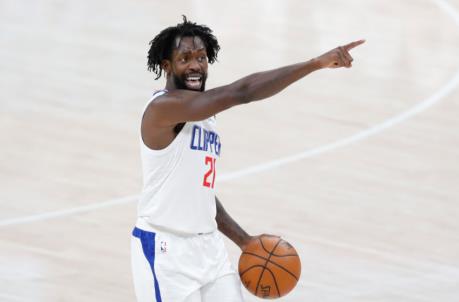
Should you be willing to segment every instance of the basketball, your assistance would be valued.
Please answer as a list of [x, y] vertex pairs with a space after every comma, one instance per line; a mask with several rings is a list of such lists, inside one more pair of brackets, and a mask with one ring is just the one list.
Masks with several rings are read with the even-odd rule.
[[243, 251], [240, 257], [238, 268], [241, 281], [248, 291], [261, 298], [272, 299], [284, 296], [290, 292], [296, 285], [299, 279], [301, 272], [301, 264], [300, 259], [295, 249], [291, 244], [277, 236], [262, 235], [262, 236], [251, 241]]

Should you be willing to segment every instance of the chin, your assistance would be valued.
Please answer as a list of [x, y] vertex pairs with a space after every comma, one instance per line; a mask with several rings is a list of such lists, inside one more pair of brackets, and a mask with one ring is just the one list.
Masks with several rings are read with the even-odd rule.
[[198, 87], [190, 87], [186, 85], [184, 85], [184, 89], [194, 91], [203, 92], [205, 89], [205, 83], [202, 84]]
[[204, 81], [201, 81], [200, 85], [187, 85], [186, 80], [187, 79], [182, 79], [178, 77], [174, 76], [174, 82], [177, 89], [181, 89], [195, 91], [202, 92], [205, 90], [205, 86], [206, 82], [204, 77]]

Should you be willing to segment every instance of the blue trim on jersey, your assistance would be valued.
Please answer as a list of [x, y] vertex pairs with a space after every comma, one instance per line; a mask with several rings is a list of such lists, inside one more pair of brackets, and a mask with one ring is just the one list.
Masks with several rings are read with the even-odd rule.
[[160, 89], [162, 90], [157, 90], [153, 92], [152, 97], [153, 97], [157, 94], [162, 92], [166, 93], [169, 91], [166, 89]]
[[156, 234], [152, 232], [145, 231], [135, 227], [132, 233], [133, 236], [139, 238], [142, 244], [143, 252], [149, 263], [153, 274], [154, 280], [154, 286], [155, 290], [156, 302], [162, 302], [158, 281], [156, 276], [154, 267], [155, 253], [155, 238]]

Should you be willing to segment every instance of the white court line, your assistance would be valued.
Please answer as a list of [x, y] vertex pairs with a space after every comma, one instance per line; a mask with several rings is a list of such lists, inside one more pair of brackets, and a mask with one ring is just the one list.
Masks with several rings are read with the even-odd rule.
[[[424, 279], [438, 281], [444, 283], [456, 283], [456, 280], [459, 280], [459, 267], [450, 263], [444, 263], [425, 259], [421, 260], [418, 260], [413, 257], [408, 257], [380, 249], [365, 247], [345, 242], [341, 242], [321, 237], [306, 235], [303, 239], [318, 244], [335, 247], [335, 248], [345, 250], [350, 250], [356, 253], [378, 257], [390, 262], [386, 262], [386, 265], [390, 265], [391, 262], [403, 265], [397, 267], [397, 270], [401, 270], [408, 273], [414, 273], [422, 275], [417, 278], [419, 280]], [[302, 250], [308, 250], [305, 246]]]
[[[404, 112], [386, 120], [382, 123], [376, 125], [353, 135], [325, 145], [292, 155], [270, 161], [234, 172], [226, 173], [217, 178], [219, 182], [224, 182], [273, 169], [283, 165], [301, 160], [307, 158], [319, 155], [362, 140], [375, 135], [408, 119], [429, 108], [452, 92], [459, 85], [459, 69], [452, 79], [451, 79], [435, 93], [431, 96], [425, 99], [410, 109]], [[22, 224], [77, 214], [88, 212], [94, 210], [132, 202], [138, 200], [138, 195], [133, 195], [79, 207], [22, 217], [3, 220], [0, 221], [0, 227]], [[450, 16], [459, 28], [459, 12], [445, 0], [430, 0], [435, 4], [445, 13]]]
[[375, 135], [412, 117], [430, 107], [453, 91], [459, 83], [459, 70], [452, 79], [432, 96], [419, 103], [407, 111], [386, 120], [382, 123], [369, 128], [363, 131], [357, 133], [349, 137], [344, 138], [331, 143], [296, 154], [267, 162], [234, 172], [227, 173], [217, 180], [222, 181], [226, 181], [239, 178], [248, 175], [273, 169], [280, 166], [314, 156], [342, 147], [362, 140]]
[[129, 203], [137, 200], [138, 195], [132, 195], [107, 201], [103, 202], [93, 203], [89, 205], [62, 210], [55, 211], [34, 215], [4, 220], [0, 221], [0, 227], [12, 225], [23, 224], [28, 223], [55, 218], [77, 214], [84, 213], [103, 208]]

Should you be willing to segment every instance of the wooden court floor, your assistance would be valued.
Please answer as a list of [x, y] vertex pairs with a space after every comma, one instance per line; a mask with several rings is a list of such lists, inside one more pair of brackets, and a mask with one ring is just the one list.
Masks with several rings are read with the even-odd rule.
[[[180, 1], [124, 1], [0, 0], [0, 301], [135, 301], [130, 270], [130, 232], [135, 222], [136, 198], [142, 186], [138, 144], [140, 114], [152, 91], [164, 87], [164, 80], [155, 81], [146, 68], [147, 43], [164, 27], [181, 22], [181, 14], [213, 28], [222, 46], [218, 62], [209, 68], [208, 88], [226, 84], [252, 73], [306, 60], [345, 43], [365, 37], [368, 43], [354, 50], [354, 67], [349, 70], [323, 70], [311, 75], [268, 100], [231, 109], [217, 116], [224, 150], [218, 166], [218, 195], [229, 213], [249, 232], [280, 234], [298, 249], [303, 263], [301, 280], [293, 293], [278, 301], [397, 301], [404, 302], [459, 301], [459, 26], [459, 0], [416, 0], [394, 1], [368, 0], [289, 1], [262, 0], [229, 2], [204, 0]], [[235, 245], [226, 241], [234, 265], [240, 253]], [[260, 301], [246, 293], [246, 301]]]

